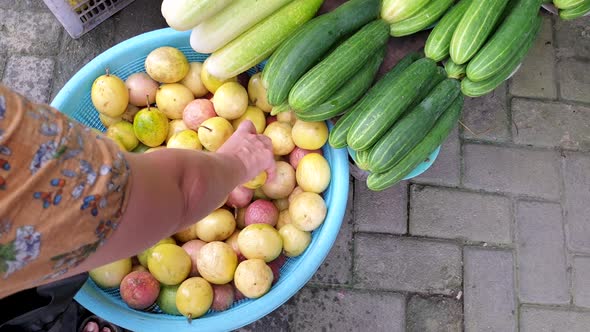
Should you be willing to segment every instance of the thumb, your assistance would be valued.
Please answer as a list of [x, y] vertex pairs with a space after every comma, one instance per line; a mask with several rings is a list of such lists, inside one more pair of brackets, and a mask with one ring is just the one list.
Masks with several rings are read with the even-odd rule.
[[239, 126], [236, 131], [236, 133], [244, 133], [257, 134], [256, 129], [253, 123], [249, 120], [244, 120]]

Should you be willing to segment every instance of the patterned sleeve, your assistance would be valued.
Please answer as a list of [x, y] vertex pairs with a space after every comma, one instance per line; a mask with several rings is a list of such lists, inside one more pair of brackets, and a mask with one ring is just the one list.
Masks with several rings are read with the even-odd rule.
[[49, 281], [63, 274], [80, 263], [102, 245], [116, 228], [127, 201], [129, 170], [124, 156], [114, 142], [102, 135], [73, 121], [46, 105], [33, 104], [21, 96], [0, 85], [0, 298]]

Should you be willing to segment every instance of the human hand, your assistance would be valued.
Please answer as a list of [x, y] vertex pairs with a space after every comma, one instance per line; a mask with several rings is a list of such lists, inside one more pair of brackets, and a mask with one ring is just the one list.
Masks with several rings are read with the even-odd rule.
[[216, 152], [237, 158], [242, 163], [244, 171], [244, 178], [242, 183], [249, 181], [265, 170], [269, 180], [273, 179], [275, 175], [275, 163], [271, 139], [265, 135], [257, 134], [254, 126], [251, 121], [247, 120], [242, 122], [234, 133]]

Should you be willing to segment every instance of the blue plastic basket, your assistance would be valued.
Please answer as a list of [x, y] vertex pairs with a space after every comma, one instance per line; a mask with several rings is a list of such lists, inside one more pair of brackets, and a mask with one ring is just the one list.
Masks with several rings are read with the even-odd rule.
[[[346, 149], [335, 150], [327, 145], [322, 150], [331, 167], [332, 181], [323, 196], [329, 209], [324, 224], [313, 232], [311, 244], [301, 256], [289, 259], [281, 269], [281, 277], [266, 295], [256, 300], [245, 299], [236, 303], [228, 310], [221, 312], [210, 311], [204, 316], [194, 320], [189, 324], [185, 317], [163, 314], [156, 306], [147, 311], [138, 311], [130, 308], [122, 301], [117, 289], [105, 291], [97, 287], [92, 281], [88, 280], [74, 299], [97, 315], [120, 326], [135, 331], [227, 331], [236, 329], [255, 321], [273, 311], [293, 296], [308, 282], [327, 256], [336, 239], [344, 216], [348, 195], [349, 174], [348, 161]], [[179, 32], [167, 28], [143, 34], [121, 43], [104, 52], [85, 66], [65, 85], [52, 102], [53, 106], [77, 121], [100, 130], [105, 130], [91, 101], [90, 92], [93, 81], [105, 72], [107, 66], [111, 73], [125, 80], [133, 72], [145, 71], [144, 62], [150, 51], [161, 46], [170, 46], [181, 49], [190, 61], [204, 61], [207, 55], [195, 53], [189, 45], [190, 32]], [[262, 64], [249, 71], [250, 75], [261, 68]]]

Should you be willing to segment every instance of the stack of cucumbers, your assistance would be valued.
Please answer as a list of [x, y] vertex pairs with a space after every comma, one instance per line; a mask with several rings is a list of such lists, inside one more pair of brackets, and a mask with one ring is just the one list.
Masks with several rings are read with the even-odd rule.
[[371, 172], [366, 185], [373, 191], [380, 191], [395, 185], [412, 171], [416, 166], [422, 162], [445, 140], [456, 125], [461, 114], [463, 103], [459, 80], [447, 78], [444, 69], [438, 66], [434, 60], [426, 58], [416, 53], [410, 53], [397, 63], [393, 68], [371, 87], [365, 95], [343, 116], [339, 119], [329, 136], [329, 144], [336, 148], [351, 147], [357, 154], [358, 166]]
[[281, 45], [270, 57], [262, 73], [263, 82], [267, 89], [267, 100], [273, 107], [272, 115], [284, 111], [293, 110], [299, 119], [305, 121], [323, 121], [342, 114], [362, 96], [370, 87], [384, 58], [386, 45], [389, 35], [389, 27], [386, 22], [378, 18], [381, 6], [381, 0], [350, 0], [328, 13], [316, 17], [305, 24]]
[[443, 17], [432, 31], [427, 40], [424, 51], [427, 57], [436, 61], [446, 60], [445, 67], [449, 77], [462, 80], [461, 89], [464, 95], [472, 97], [482, 96], [494, 90], [514, 72], [522, 62], [535, 41], [541, 26], [541, 18], [538, 13], [543, 0], [460, 0]]

